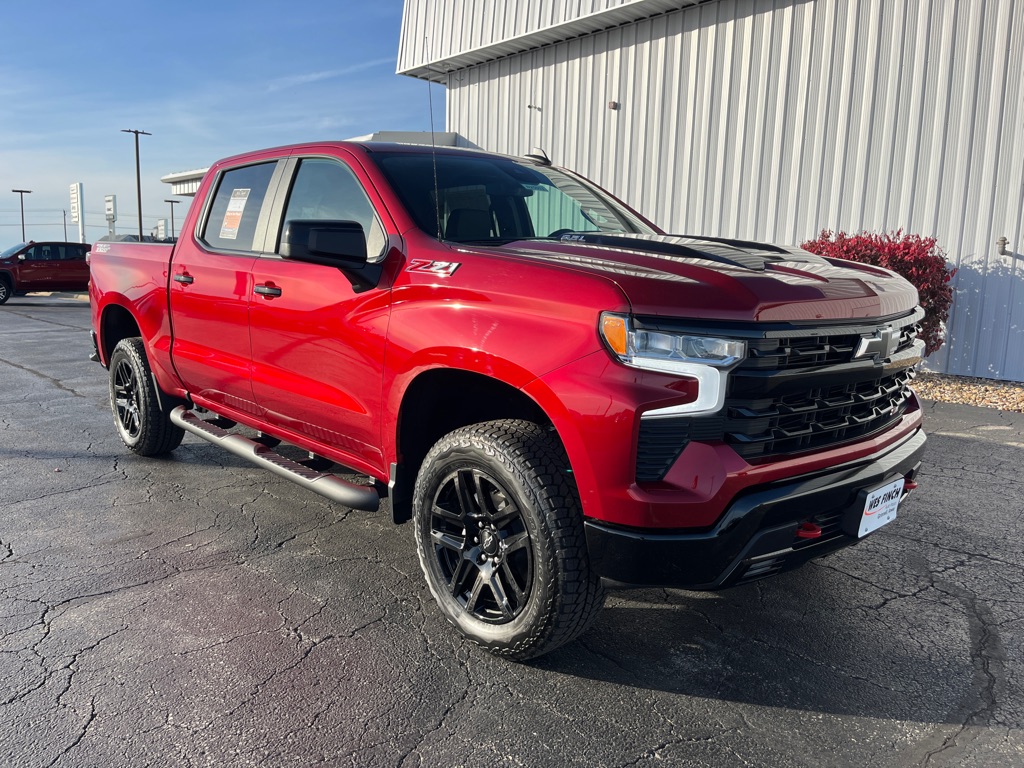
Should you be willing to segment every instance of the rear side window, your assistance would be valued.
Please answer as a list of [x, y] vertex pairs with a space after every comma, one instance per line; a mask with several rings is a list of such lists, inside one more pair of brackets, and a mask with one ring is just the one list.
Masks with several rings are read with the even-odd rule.
[[222, 174], [200, 238], [207, 244], [216, 250], [252, 251], [259, 216], [277, 161], [228, 170]]

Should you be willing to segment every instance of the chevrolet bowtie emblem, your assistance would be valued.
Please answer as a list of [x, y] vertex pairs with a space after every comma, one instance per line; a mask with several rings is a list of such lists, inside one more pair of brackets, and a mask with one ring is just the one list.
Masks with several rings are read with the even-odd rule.
[[853, 356], [853, 360], [869, 357], [874, 357], [879, 360], [883, 360], [892, 356], [898, 349], [900, 337], [898, 332], [889, 326], [877, 330], [875, 335], [870, 337], [862, 337]]

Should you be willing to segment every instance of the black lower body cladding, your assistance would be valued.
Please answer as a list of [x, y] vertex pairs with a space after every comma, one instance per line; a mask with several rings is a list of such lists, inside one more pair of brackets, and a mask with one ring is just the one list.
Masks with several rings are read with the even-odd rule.
[[[714, 528], [700, 532], [650, 530], [619, 527], [587, 519], [585, 526], [592, 569], [609, 584], [621, 586], [658, 586], [694, 589], [719, 589], [791, 569], [811, 559], [856, 543], [860, 540], [846, 532], [853, 518], [862, 513], [867, 491], [902, 477], [912, 480], [921, 462], [927, 438], [920, 428], [898, 444], [868, 458], [796, 478], [755, 487], [735, 499]], [[813, 538], [802, 538], [796, 533], [803, 522], [813, 524], [821, 532]]]

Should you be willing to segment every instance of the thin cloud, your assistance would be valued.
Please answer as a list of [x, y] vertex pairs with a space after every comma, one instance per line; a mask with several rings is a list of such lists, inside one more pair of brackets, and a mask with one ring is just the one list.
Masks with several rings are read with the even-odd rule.
[[346, 76], [387, 64], [394, 64], [395, 57], [387, 57], [363, 62], [343, 69], [308, 73], [275, 79], [268, 83], [267, 90], [272, 92], [321, 81]]

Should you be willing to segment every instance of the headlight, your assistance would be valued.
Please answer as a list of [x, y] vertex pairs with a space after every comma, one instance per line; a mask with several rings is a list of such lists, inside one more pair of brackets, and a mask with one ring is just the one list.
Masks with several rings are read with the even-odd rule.
[[725, 338], [699, 335], [635, 329], [629, 316], [606, 312], [600, 318], [600, 334], [608, 347], [624, 364], [641, 369], [690, 377], [698, 380], [698, 395], [696, 401], [644, 413], [644, 417], [656, 417], [719, 411], [724, 401], [728, 370], [744, 358], [746, 353], [746, 342]]

